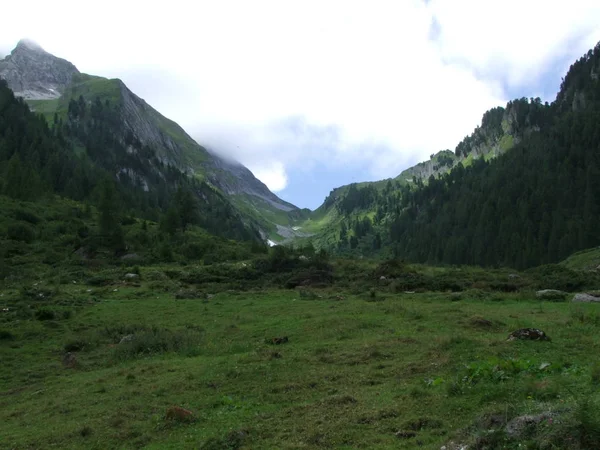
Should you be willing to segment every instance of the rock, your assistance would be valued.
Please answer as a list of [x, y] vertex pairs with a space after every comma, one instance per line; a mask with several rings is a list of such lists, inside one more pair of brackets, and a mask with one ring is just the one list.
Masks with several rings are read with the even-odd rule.
[[521, 278], [520, 275], [512, 273], [508, 275], [508, 278], [511, 279], [517, 279]]
[[194, 414], [190, 411], [181, 407], [177, 406], [173, 406], [167, 409], [166, 415], [166, 419], [179, 422], [191, 422], [194, 418]]
[[550, 289], [543, 289], [545, 290], [540, 290], [536, 292], [536, 297], [543, 300], [565, 300], [567, 293], [563, 291]]
[[412, 431], [401, 430], [395, 433], [395, 435], [396, 437], [404, 439], [407, 439], [416, 437], [416, 432]]
[[135, 339], [135, 335], [134, 334], [130, 334], [121, 338], [121, 339], [119, 342], [119, 344], [121, 344], [133, 341]]
[[596, 302], [600, 302], [600, 296], [593, 295], [589, 293], [578, 293], [573, 297], [572, 302], [581, 302], [585, 303]]
[[79, 74], [77, 68], [68, 61], [54, 56], [44, 50], [37, 44], [28, 40], [21, 40], [12, 52], [4, 60], [0, 60], [0, 78], [6, 80], [9, 88], [13, 90], [15, 95], [30, 100], [45, 100], [59, 98], [71, 82], [74, 76]]
[[386, 280], [386, 277], [382, 275], [383, 276], [380, 276], [379, 280], [381, 281]]
[[536, 415], [525, 415], [514, 418], [508, 422], [505, 428], [506, 435], [511, 438], [518, 438], [528, 431], [533, 427], [535, 427], [545, 420], [552, 420], [553, 414], [550, 412], [546, 412]]
[[524, 329], [519, 329], [512, 332], [509, 336], [507, 340], [509, 341], [518, 340], [545, 340], [550, 341], [551, 339], [541, 330], [533, 328], [522, 328]]
[[75, 353], [69, 352], [68, 352], [64, 354], [62, 359], [62, 363], [65, 368], [76, 368], [78, 365], [78, 361]]
[[123, 277], [128, 280], [138, 279], [139, 277], [139, 275], [134, 273], [128, 273]]
[[121, 257], [121, 260], [129, 260], [140, 259], [139, 255], [135, 253], [128, 253], [130, 254], [126, 254]]
[[309, 259], [309, 258], [303, 255], [302, 255], [297, 258], [301, 261], [308, 261]]
[[275, 345], [280, 345], [286, 343], [288, 343], [289, 340], [287, 336], [282, 336], [284, 337], [275, 337], [270, 339], [266, 339], [266, 343], [268, 344]]

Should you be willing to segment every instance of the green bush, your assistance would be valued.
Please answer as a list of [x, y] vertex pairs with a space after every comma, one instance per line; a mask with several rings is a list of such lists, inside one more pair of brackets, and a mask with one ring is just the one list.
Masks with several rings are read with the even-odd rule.
[[53, 320], [56, 318], [56, 314], [54, 310], [46, 308], [39, 308], [35, 313], [35, 317], [37, 320], [44, 321]]
[[34, 241], [35, 237], [35, 230], [30, 226], [25, 223], [15, 223], [8, 226], [7, 231], [7, 237], [12, 240], [21, 242], [30, 243]]
[[18, 209], [14, 211], [13, 216], [16, 220], [23, 221], [27, 222], [33, 225], [40, 223], [42, 219], [33, 213], [29, 211], [22, 209]]
[[538, 289], [553, 289], [571, 292], [581, 289], [588, 281], [587, 277], [581, 272], [575, 271], [559, 265], [549, 264], [530, 269], [526, 272], [536, 281]]

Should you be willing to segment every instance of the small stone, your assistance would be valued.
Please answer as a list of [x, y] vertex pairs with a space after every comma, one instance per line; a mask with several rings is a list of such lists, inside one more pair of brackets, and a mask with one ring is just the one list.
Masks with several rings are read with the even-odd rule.
[[119, 342], [119, 344], [121, 344], [133, 341], [135, 339], [135, 335], [134, 334], [130, 334], [121, 338], [121, 339]]
[[406, 439], [417, 437], [416, 436], [417, 433], [413, 431], [408, 431], [402, 430], [395, 433], [395, 436], [399, 438]]

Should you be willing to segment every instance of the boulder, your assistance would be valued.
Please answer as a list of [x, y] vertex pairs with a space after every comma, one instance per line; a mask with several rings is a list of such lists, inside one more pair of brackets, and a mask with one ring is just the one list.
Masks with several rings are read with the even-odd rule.
[[178, 406], [173, 406], [167, 409], [166, 415], [166, 419], [179, 422], [189, 422], [193, 421], [194, 417], [193, 412]]
[[123, 277], [127, 280], [131, 280], [138, 279], [139, 277], [139, 275], [134, 273], [128, 273]]
[[591, 293], [578, 293], [573, 297], [572, 302], [580, 302], [587, 303], [596, 302], [600, 302], [600, 296], [589, 294]]
[[546, 335], [546, 333], [541, 330], [533, 328], [524, 328], [513, 331], [507, 338], [508, 341], [521, 340], [541, 340], [548, 341], [552, 340]]
[[508, 278], [511, 279], [517, 279], [521, 278], [520, 275], [512, 273], [508, 275]]
[[551, 289], [543, 289], [545, 290], [540, 290], [536, 292], [536, 296], [538, 299], [547, 300], [565, 300], [567, 293], [563, 291]]

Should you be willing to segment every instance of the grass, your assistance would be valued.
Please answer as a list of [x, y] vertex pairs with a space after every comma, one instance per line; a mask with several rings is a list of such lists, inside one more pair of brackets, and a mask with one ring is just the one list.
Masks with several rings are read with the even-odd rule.
[[[197, 299], [175, 300], [173, 292], [153, 289], [159, 267], [141, 267], [141, 283], [130, 285], [115, 278], [107, 285], [64, 284], [58, 289], [41, 279], [24, 286], [5, 281], [0, 291], [2, 306], [11, 308], [0, 316], [0, 433], [7, 448], [45, 447], [74, 448], [401, 448], [437, 448], [449, 441], [499, 440], [512, 449], [505, 436], [490, 435], [482, 424], [491, 413], [509, 419], [520, 414], [566, 410], [561, 427], [572, 426], [573, 440], [583, 426], [593, 436], [598, 399], [598, 365], [593, 363], [600, 349], [598, 305], [541, 302], [525, 291], [485, 297], [467, 289], [458, 297], [450, 292], [394, 293], [379, 286], [369, 292], [345, 283], [342, 274], [352, 278], [350, 263], [338, 263], [338, 284], [325, 289], [311, 289], [316, 295], [309, 298], [293, 290], [263, 289], [218, 292], [208, 300]], [[522, 327], [540, 327], [552, 338], [552, 342], [506, 342], [507, 333]], [[52, 292], [51, 300], [39, 304], [24, 295], [24, 287]], [[167, 411], [175, 406], [193, 412], [193, 420], [167, 421]], [[65, 368], [61, 362], [64, 351], [76, 353], [76, 368]], [[54, 311], [46, 321], [26, 313], [30, 310]], [[540, 439], [551, 439], [553, 430], [544, 428]], [[272, 345], [273, 337], [289, 337], [279, 345]], [[580, 401], [589, 399], [588, 411]]]

